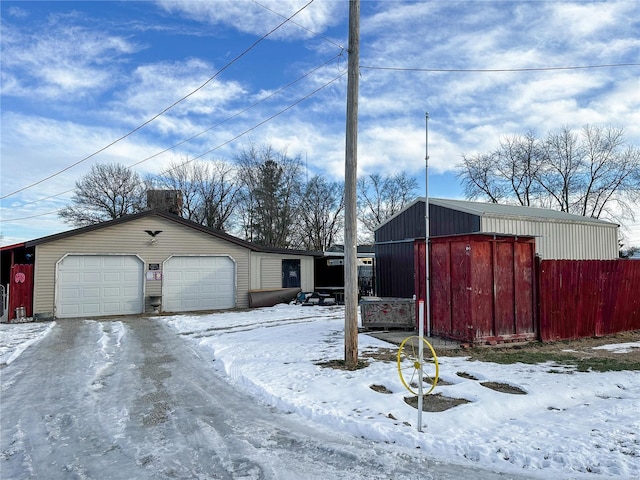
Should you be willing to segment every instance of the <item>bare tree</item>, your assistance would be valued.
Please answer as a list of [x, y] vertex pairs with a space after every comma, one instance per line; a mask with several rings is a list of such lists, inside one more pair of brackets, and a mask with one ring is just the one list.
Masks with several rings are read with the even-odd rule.
[[539, 188], [536, 182], [537, 175], [542, 167], [543, 157], [543, 150], [539, 141], [531, 131], [523, 136], [514, 136], [504, 139], [500, 144], [497, 157], [497, 168], [500, 176], [510, 183], [510, 189], [514, 194], [519, 204], [525, 206], [531, 206], [539, 195]]
[[[605, 128], [599, 128], [591, 126], [585, 126], [582, 131], [585, 171], [583, 184], [584, 188], [578, 212], [582, 215], [597, 218], [604, 216], [615, 216], [615, 211], [628, 206], [624, 199], [638, 199], [640, 195], [640, 183], [638, 179], [638, 172], [640, 168], [640, 150], [626, 145], [624, 139], [624, 132], [622, 128], [609, 127]], [[617, 203], [617, 208], [610, 209], [612, 202]]]
[[298, 231], [298, 241], [296, 246], [307, 250], [320, 251], [326, 250], [338, 240], [344, 224], [344, 186], [338, 182], [330, 182], [321, 176], [317, 175], [309, 180], [305, 189], [301, 205], [299, 217], [300, 221], [300, 227]]
[[202, 208], [202, 199], [200, 193], [200, 186], [203, 180], [207, 175], [205, 163], [195, 162], [190, 162], [186, 158], [179, 161], [175, 161], [171, 162], [168, 169], [160, 175], [149, 180], [155, 188], [170, 190], [176, 190], [180, 192], [182, 197], [182, 207], [181, 216], [186, 219], [201, 223], [200, 212]]
[[242, 150], [236, 158], [239, 170], [239, 178], [242, 183], [240, 217], [245, 237], [249, 240], [264, 245], [281, 248], [288, 248], [295, 239], [296, 217], [300, 209], [302, 164], [300, 156], [289, 157], [285, 151], [277, 153], [270, 145], [258, 149], [254, 144]]
[[506, 196], [505, 187], [498, 175], [495, 154], [478, 154], [471, 156], [462, 156], [462, 164], [457, 175], [463, 185], [465, 196], [469, 199], [475, 199], [483, 197], [487, 198], [491, 203], [498, 203]]
[[373, 174], [366, 177], [359, 177], [358, 182], [358, 217], [367, 232], [365, 240], [371, 240], [374, 230], [378, 225], [398, 212], [416, 197], [417, 181], [403, 173], [389, 177], [383, 177], [377, 174]]
[[502, 141], [497, 150], [488, 154], [463, 158], [462, 166], [458, 175], [464, 185], [467, 198], [485, 197], [492, 202], [516, 203], [557, 209], [561, 211], [597, 218], [606, 217], [612, 219], [628, 217], [633, 218], [635, 206], [640, 198], [640, 149], [625, 142], [623, 128], [609, 126], [605, 127], [586, 125], [578, 133], [565, 126], [556, 132], [549, 133], [543, 141], [536, 140], [532, 133]]
[[145, 206], [145, 188], [137, 174], [124, 165], [118, 164], [95, 164], [91, 169], [89, 173], [76, 182], [71, 204], [58, 212], [59, 216], [67, 223], [77, 226], [85, 226], [117, 218], [144, 210]]
[[202, 200], [201, 217], [201, 223], [209, 227], [220, 230], [225, 231], [229, 230], [238, 204], [240, 186], [236, 176], [235, 168], [231, 165], [222, 161], [216, 161], [209, 164], [207, 170], [203, 176], [199, 185], [199, 192]]
[[535, 181], [542, 167], [543, 157], [543, 149], [533, 133], [529, 132], [523, 136], [515, 135], [502, 140], [498, 149], [488, 154], [479, 154], [469, 157], [463, 155], [462, 167], [458, 174], [464, 187], [467, 198], [473, 199], [485, 196], [491, 203], [497, 203], [508, 197], [513, 197], [521, 205], [530, 206], [540, 197], [540, 188]]
[[549, 133], [545, 141], [545, 158], [544, 165], [537, 178], [540, 185], [545, 190], [553, 205], [561, 211], [569, 212], [574, 210], [576, 199], [573, 193], [579, 191], [584, 187], [580, 184], [579, 172], [583, 171], [583, 159], [582, 148], [579, 141], [578, 135], [565, 126], [559, 132]]
[[236, 178], [235, 168], [224, 160], [204, 161], [195, 162], [185, 159], [171, 164], [169, 169], [160, 177], [154, 177], [151, 181], [154, 187], [180, 191], [182, 196], [182, 217], [215, 229], [226, 231], [230, 229], [233, 216], [237, 206], [237, 195], [239, 188]]

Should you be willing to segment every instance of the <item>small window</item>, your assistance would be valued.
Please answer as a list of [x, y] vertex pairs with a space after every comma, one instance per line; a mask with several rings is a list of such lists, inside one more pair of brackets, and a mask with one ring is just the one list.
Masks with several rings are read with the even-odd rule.
[[283, 259], [282, 262], [282, 288], [301, 288], [300, 269], [300, 259]]

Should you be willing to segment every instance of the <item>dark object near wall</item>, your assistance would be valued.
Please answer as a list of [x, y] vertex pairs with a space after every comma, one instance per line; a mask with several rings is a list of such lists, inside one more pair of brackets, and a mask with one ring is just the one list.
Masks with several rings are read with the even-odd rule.
[[154, 210], [166, 211], [173, 214], [180, 216], [182, 212], [183, 200], [181, 191], [177, 190], [147, 190], [147, 205], [149, 209]]
[[301, 288], [281, 288], [279, 289], [267, 289], [253, 290], [249, 291], [249, 306], [252, 308], [273, 306], [280, 303], [288, 303], [295, 299], [297, 295], [301, 292]]

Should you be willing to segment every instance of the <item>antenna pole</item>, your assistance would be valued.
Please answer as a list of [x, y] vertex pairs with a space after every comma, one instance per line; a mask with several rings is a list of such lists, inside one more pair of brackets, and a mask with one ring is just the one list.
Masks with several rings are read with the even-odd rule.
[[425, 288], [426, 292], [425, 293], [426, 331], [427, 337], [431, 337], [431, 320], [430, 297], [430, 283], [429, 260], [429, 239], [430, 233], [429, 210], [429, 191], [428, 193], [429, 177], [428, 170], [429, 166], [428, 143], [428, 127], [429, 113], [427, 112], [425, 116]]

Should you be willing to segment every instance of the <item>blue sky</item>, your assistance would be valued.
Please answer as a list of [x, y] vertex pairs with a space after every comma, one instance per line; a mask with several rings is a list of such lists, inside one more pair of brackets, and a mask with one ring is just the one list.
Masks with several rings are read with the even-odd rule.
[[[141, 176], [160, 173], [172, 162], [196, 158], [230, 160], [251, 142], [304, 156], [310, 173], [323, 173], [335, 180], [343, 179], [348, 28], [348, 1], [314, 0], [290, 21], [262, 39], [309, 0], [212, 1], [40, 2], [2, 2], [2, 107], [0, 207], [2, 246], [70, 229], [54, 212], [69, 203], [74, 183], [96, 163], [119, 163], [133, 167]], [[454, 170], [463, 155], [493, 151], [502, 137], [532, 131], [542, 136], [565, 125], [578, 129], [585, 124], [622, 126], [630, 143], [640, 146], [640, 2], [635, 0], [591, 2], [529, 1], [477, 1], [386, 2], [361, 1], [361, 27], [358, 165], [359, 175], [406, 173], [416, 177], [424, 193], [425, 161], [425, 112], [429, 112], [429, 194], [434, 197], [463, 198]], [[480, 72], [467, 70], [516, 69], [624, 64], [636, 66], [500, 72]], [[629, 244], [640, 245], [640, 224], [625, 219], [622, 231]], [[96, 155], [90, 156], [122, 137], [189, 94], [187, 98], [150, 123]]]

